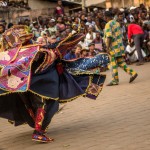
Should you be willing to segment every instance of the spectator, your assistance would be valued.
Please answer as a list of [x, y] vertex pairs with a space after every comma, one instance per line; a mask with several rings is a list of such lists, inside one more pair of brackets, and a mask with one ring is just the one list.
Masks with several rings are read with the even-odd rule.
[[38, 26], [38, 22], [33, 22], [33, 25], [32, 32], [34, 36], [33, 39], [36, 41], [38, 37], [40, 37], [41, 34], [39, 24]]
[[[129, 44], [131, 45], [127, 45], [125, 52], [127, 56], [127, 58], [130, 64], [131, 63], [139, 61], [138, 60], [138, 55], [133, 41], [132, 43]], [[144, 59], [146, 56], [145, 52], [142, 50], [142, 55]]]
[[38, 37], [37, 42], [38, 43], [42, 45], [43, 46], [48, 44], [47, 34], [44, 30], [43, 32], [42, 30], [41, 35], [42, 36]]
[[92, 17], [89, 15], [87, 18], [86, 26], [91, 27], [91, 25], [94, 29], [95, 27], [95, 23], [96, 22], [92, 21]]
[[78, 29], [78, 25], [74, 23], [72, 26], [72, 34], [73, 34], [77, 33]]
[[62, 18], [65, 14], [64, 9], [62, 5], [62, 0], [58, 0], [58, 4], [56, 8], [55, 7], [54, 16], [56, 15], [58, 18], [58, 16], [62, 16]]
[[95, 44], [94, 43], [90, 43], [89, 46], [89, 52], [88, 56], [91, 56], [92, 57], [98, 54], [99, 53], [95, 48]]
[[55, 19], [51, 19], [49, 23], [48, 32], [49, 30], [50, 35], [56, 34], [57, 30], [56, 23]]
[[80, 58], [80, 53], [82, 49], [81, 45], [79, 43], [74, 49], [64, 56], [65, 61], [66, 60], [69, 60], [73, 59]]
[[103, 41], [100, 35], [100, 32], [96, 32], [96, 37], [93, 41], [92, 43], [96, 44], [95, 45], [95, 49], [99, 51], [100, 52], [104, 51], [103, 50]]
[[63, 24], [63, 19], [60, 15], [57, 20], [57, 24], [56, 25], [57, 29], [61, 32], [65, 31], [66, 27], [64, 23]]
[[93, 32], [93, 26], [90, 26], [88, 29], [88, 33], [86, 34], [85, 41], [86, 46], [87, 46], [96, 38], [96, 34], [97, 33]]
[[139, 65], [143, 65], [144, 60], [142, 54], [142, 52], [141, 51], [144, 38], [144, 32], [142, 28], [138, 25], [134, 23], [131, 23], [128, 27], [128, 37], [129, 43], [131, 43], [131, 39], [133, 38], [135, 45], [138, 55], [139, 61], [137, 64], [139, 67]]
[[89, 50], [85, 48], [83, 48], [80, 53], [81, 53], [80, 57], [83, 58], [88, 57], [88, 54]]

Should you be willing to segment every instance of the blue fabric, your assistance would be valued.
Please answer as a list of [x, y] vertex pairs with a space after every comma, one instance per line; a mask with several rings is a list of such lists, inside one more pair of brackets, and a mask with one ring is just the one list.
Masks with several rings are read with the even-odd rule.
[[77, 71], [75, 70], [82, 71], [87, 71], [94, 68], [101, 67], [107, 67], [109, 62], [109, 56], [106, 54], [99, 54], [94, 57], [88, 58], [80, 58], [76, 60], [72, 61], [65, 61], [64, 59], [64, 64], [67, 69], [73, 71]]
[[64, 58], [65, 60], [69, 60], [77, 58], [76, 57], [76, 55], [72, 53], [69, 53], [65, 55]]
[[84, 94], [84, 91], [72, 76], [65, 70], [64, 69], [63, 75], [62, 73], [59, 77], [60, 84], [59, 85], [59, 100], [67, 100], [81, 95]]
[[53, 64], [48, 68], [42, 72], [41, 73], [37, 73], [32, 76], [30, 90], [31, 90], [41, 95], [49, 97], [55, 99], [59, 97], [59, 78], [56, 68], [56, 63]]

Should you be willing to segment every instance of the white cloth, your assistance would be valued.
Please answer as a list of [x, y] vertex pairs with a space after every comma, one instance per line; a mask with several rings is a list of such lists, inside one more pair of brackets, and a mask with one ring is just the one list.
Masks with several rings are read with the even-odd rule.
[[[127, 57], [131, 62], [136, 62], [138, 60], [138, 54], [137, 54], [137, 51], [135, 50], [135, 46], [131, 47], [130, 45], [127, 45], [127, 46], [125, 50], [127, 52], [130, 54], [134, 51], [134, 53], [132, 55], [127, 55]], [[146, 55], [145, 52], [143, 50], [141, 50], [142, 52], [143, 57], [146, 57]], [[135, 51], [134, 50], [135, 50]]]
[[82, 49], [88, 49], [88, 46], [86, 46], [85, 42], [81, 41], [77, 44], [80, 44], [82, 47]]
[[87, 27], [88, 26], [92, 26], [95, 27], [95, 23], [96, 24], [93, 20], [92, 22], [86, 22]]
[[[92, 41], [96, 38], [96, 33], [94, 32], [92, 32], [92, 35], [89, 33], [86, 34], [85, 41], [86, 46], [87, 48], [89, 44], [93, 42]], [[91, 36], [93, 36], [93, 39], [91, 39]]]

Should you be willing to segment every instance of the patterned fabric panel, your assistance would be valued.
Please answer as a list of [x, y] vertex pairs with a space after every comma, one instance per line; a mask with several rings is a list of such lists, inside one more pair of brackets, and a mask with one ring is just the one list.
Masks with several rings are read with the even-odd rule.
[[110, 54], [113, 56], [117, 57], [122, 56], [124, 56], [124, 47], [122, 39], [123, 37], [121, 30], [121, 28], [118, 22], [114, 20], [112, 20], [108, 22], [105, 27], [105, 41], [107, 45], [107, 38], [111, 38], [112, 43], [111, 44]]
[[3, 89], [4, 91], [15, 92], [23, 92], [29, 89], [30, 85], [31, 75], [31, 68], [33, 61], [37, 61], [39, 59], [37, 54], [39, 53], [43, 53], [44, 55], [45, 56], [43, 61], [38, 68], [38, 71], [42, 71], [47, 68], [47, 67], [53, 63], [56, 57], [52, 51], [40, 50], [39, 52], [39, 46], [37, 45], [33, 45], [27, 47], [10, 49], [9, 51], [1, 52], [0, 55], [0, 89]]
[[98, 68], [103, 68], [107, 67], [107, 66], [109, 62], [109, 56], [106, 54], [99, 54], [94, 57], [80, 58], [75, 60], [65, 61], [64, 61], [65, 66], [70, 73], [75, 74], [83, 74], [81, 73], [87, 74], [85, 73], [90, 74], [98, 74], [100, 73], [100, 69]]

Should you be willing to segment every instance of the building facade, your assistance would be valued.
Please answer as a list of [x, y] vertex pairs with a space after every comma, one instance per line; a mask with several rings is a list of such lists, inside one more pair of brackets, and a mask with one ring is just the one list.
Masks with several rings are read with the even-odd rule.
[[150, 7], [150, 0], [106, 0], [106, 8], [115, 7], [125, 7], [138, 6], [143, 3], [147, 8]]
[[[32, 21], [32, 18], [37, 17], [42, 15], [43, 16], [52, 16], [55, 8], [57, 5], [57, 0], [7, 0], [8, 4], [8, 6], [6, 7], [0, 7], [0, 17], [1, 19], [5, 19], [8, 23], [9, 22], [17, 23], [20, 19], [25, 18], [30, 18]], [[78, 4], [74, 3], [73, 3], [69, 1], [66, 1], [64, 6], [65, 8], [65, 13], [68, 13], [70, 8], [75, 7], [73, 6]], [[23, 6], [26, 5], [28, 6]]]

